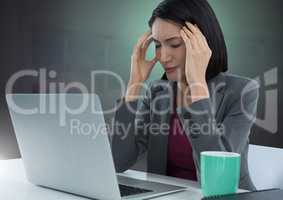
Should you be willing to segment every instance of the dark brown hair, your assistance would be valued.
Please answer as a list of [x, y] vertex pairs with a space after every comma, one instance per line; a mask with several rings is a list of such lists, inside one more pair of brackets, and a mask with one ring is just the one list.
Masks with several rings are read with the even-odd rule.
[[[209, 4], [206, 0], [164, 0], [154, 9], [151, 17], [148, 23], [151, 28], [156, 18], [160, 18], [166, 20], [172, 21], [181, 25], [185, 27], [185, 22], [188, 21], [198, 26], [206, 38], [209, 46], [212, 52], [212, 55], [210, 60], [208, 66], [206, 73], [206, 80], [208, 80], [219, 74], [221, 72], [227, 71], [228, 67], [228, 62], [226, 45], [222, 31], [218, 21], [214, 12]], [[165, 72], [162, 79], [167, 79]]]

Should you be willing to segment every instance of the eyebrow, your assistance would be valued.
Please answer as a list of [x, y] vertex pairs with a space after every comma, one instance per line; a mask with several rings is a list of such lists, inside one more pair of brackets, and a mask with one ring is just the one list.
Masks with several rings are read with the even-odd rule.
[[[175, 39], [179, 39], [182, 37], [176, 36], [169, 38], [165, 40], [167, 42]], [[156, 42], [160, 43], [160, 41], [156, 40], [158, 39], [152, 38], [154, 42]]]

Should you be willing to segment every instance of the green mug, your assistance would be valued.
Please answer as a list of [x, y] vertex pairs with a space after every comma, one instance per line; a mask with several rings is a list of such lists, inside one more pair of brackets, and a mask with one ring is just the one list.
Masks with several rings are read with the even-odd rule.
[[201, 185], [202, 193], [204, 197], [219, 195], [229, 194], [237, 192], [238, 187], [239, 183], [240, 171], [240, 154], [231, 152], [211, 151], [205, 151], [201, 153]]

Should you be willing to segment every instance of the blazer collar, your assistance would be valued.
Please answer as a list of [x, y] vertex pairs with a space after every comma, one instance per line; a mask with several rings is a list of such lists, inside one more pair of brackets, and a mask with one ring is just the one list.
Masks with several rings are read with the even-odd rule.
[[[225, 73], [222, 72], [218, 74], [218, 75], [207, 81], [208, 88], [211, 95], [215, 92], [219, 93], [225, 91], [226, 84], [225, 77]], [[177, 88], [177, 81], [168, 80], [159, 80], [161, 81], [157, 81], [156, 85], [153, 90], [153, 93], [157, 94], [162, 93], [168, 93], [168, 88], [171, 88], [174, 92]]]
[[[225, 91], [226, 85], [225, 74], [226, 73], [222, 72], [216, 76], [207, 81], [208, 88], [210, 95], [210, 101], [213, 114], [217, 114], [217, 112], [222, 101]], [[155, 96], [165, 95], [169, 95], [171, 97], [168, 99], [163, 101], [163, 107], [165, 107], [165, 108], [172, 105], [169, 104], [173, 102], [172, 96], [173, 98], [173, 94], [169, 94], [169, 87], [176, 95], [177, 87], [177, 81], [173, 81], [169, 80], [168, 81], [160, 80], [162, 82], [158, 82], [158, 84], [154, 89], [153, 93], [155, 93]]]

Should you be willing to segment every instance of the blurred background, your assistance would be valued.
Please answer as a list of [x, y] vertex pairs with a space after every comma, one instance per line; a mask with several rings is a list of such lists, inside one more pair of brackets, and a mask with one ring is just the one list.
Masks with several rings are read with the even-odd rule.
[[[74, 81], [82, 83], [90, 89], [91, 85], [91, 79], [90, 72], [94, 70], [109, 70], [121, 76], [124, 81], [128, 81], [130, 70], [130, 58], [133, 47], [137, 40], [148, 28], [147, 23], [152, 11], [160, 0], [145, 0], [141, 1], [125, 0], [120, 1], [112, 0], [48, 0], [44, 1], [28, 0], [0, 0], [0, 22], [1, 26], [0, 39], [0, 159], [18, 158], [20, 156], [7, 108], [5, 97], [5, 86], [8, 80], [14, 73], [24, 69], [33, 69], [37, 70], [44, 68], [48, 71], [52, 70], [56, 71], [56, 77], [46, 80], [50, 82], [63, 82], [68, 83]], [[280, 122], [283, 118], [282, 92], [283, 60], [282, 38], [283, 32], [283, 26], [282, 1], [278, 0], [209, 0], [218, 18], [223, 30], [228, 50], [229, 60], [229, 72], [257, 79], [261, 84], [257, 118], [257, 124], [253, 127], [250, 139], [252, 144], [256, 144], [273, 147], [283, 148], [283, 127]], [[103, 109], [113, 108], [116, 99], [120, 97], [121, 93], [117, 78], [102, 75], [95, 86], [95, 92], [99, 94], [103, 103]], [[36, 92], [38, 88], [38, 79], [33, 77], [26, 77], [21, 79], [15, 84], [14, 92]], [[158, 64], [154, 69], [149, 80], [159, 79], [163, 73], [162, 67]], [[105, 116], [107, 122], [114, 116], [110, 114]], [[149, 57], [153, 50], [152, 46], [149, 52]]]

